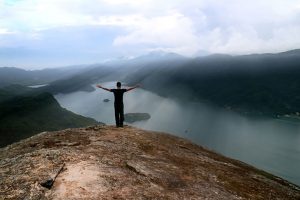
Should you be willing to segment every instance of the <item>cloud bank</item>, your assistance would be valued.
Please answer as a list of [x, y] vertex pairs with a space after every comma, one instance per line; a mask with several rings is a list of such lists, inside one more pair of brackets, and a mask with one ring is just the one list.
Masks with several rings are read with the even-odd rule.
[[174, 52], [187, 56], [196, 56], [204, 53], [246, 54], [253, 53], [278, 52], [293, 49], [300, 48], [300, 0], [254, 0], [250, 1], [228, 0], [168, 0], [162, 1], [152, 0], [22, 0], [0, 0], [0, 65], [33, 66], [38, 67], [100, 62], [106, 59], [124, 56], [135, 56], [155, 50], [161, 50]]

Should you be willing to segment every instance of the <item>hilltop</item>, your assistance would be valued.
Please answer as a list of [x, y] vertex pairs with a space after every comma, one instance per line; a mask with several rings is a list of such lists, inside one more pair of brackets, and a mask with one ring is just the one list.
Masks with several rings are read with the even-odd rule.
[[[117, 128], [110, 126], [95, 126], [84, 128], [69, 129], [53, 132], [44, 132], [1, 149], [0, 150], [0, 199], [143, 199], [300, 199], [300, 189], [289, 182], [236, 160], [230, 159], [192, 143], [187, 140], [163, 133], [143, 130], [131, 127]], [[40, 183], [48, 179], [58, 170], [64, 162], [65, 167], [50, 190], [42, 187]]]
[[14, 85], [16, 86], [11, 86], [4, 89], [0, 89], [0, 147], [7, 145], [35, 134], [44, 131], [53, 131], [58, 130], [100, 124], [96, 120], [73, 113], [61, 107], [52, 94], [44, 92], [40, 93], [25, 87]]

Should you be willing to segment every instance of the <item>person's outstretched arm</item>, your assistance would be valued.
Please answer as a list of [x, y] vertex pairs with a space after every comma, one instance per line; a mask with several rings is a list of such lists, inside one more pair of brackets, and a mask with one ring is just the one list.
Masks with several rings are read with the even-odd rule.
[[139, 83], [138, 85], [137, 85], [133, 87], [131, 87], [126, 90], [127, 92], [136, 88], [140, 87]]
[[98, 84], [98, 85], [95, 86], [99, 88], [100, 88], [107, 91], [111, 92], [111, 89], [105, 88]]

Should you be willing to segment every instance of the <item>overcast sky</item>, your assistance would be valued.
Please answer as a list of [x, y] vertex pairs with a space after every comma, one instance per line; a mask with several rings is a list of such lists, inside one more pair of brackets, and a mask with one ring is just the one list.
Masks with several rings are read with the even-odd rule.
[[300, 0], [186, 0], [0, 0], [0, 66], [13, 66], [31, 69], [77, 64], [98, 63], [112, 58], [137, 56], [152, 51], [158, 50], [178, 53], [187, 56], [195, 56], [210, 53], [243, 54], [273, 52], [277, 52], [300, 48]]

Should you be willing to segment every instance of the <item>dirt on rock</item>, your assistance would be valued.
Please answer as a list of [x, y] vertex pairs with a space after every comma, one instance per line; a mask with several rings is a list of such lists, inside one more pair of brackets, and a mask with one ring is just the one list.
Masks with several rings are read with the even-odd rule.
[[[202, 199], [280, 199], [300, 199], [300, 190], [297, 186], [277, 177], [236, 160], [230, 159], [185, 140], [168, 134], [142, 130], [132, 127], [116, 128], [112, 126], [96, 126], [86, 128], [70, 129], [54, 132], [45, 132], [0, 149], [0, 199], [86, 199]], [[51, 189], [44, 188], [39, 184], [50, 178], [53, 178], [64, 162], [66, 166], [58, 176]]]

